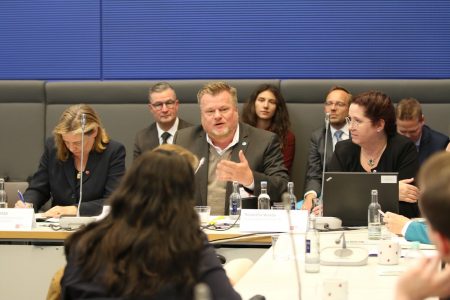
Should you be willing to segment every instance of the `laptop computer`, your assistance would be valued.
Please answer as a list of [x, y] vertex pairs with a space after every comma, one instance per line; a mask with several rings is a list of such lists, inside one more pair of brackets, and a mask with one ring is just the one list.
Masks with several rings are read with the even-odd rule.
[[368, 222], [368, 207], [371, 201], [371, 190], [375, 189], [378, 190], [378, 201], [381, 207], [382, 211], [388, 211], [398, 213], [399, 207], [398, 201], [399, 197], [397, 172], [362, 173], [358, 172], [325, 172], [323, 191], [323, 216], [329, 216], [336, 217], [342, 220], [342, 226], [367, 226]]

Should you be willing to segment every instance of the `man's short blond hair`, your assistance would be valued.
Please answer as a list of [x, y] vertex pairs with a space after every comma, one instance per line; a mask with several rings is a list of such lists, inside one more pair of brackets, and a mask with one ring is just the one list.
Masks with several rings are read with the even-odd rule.
[[413, 120], [417, 120], [421, 121], [423, 115], [420, 103], [417, 99], [413, 98], [406, 98], [401, 100], [400, 100], [396, 108], [396, 118], [399, 120], [406, 121]]
[[214, 82], [210, 82], [203, 86], [199, 91], [197, 95], [197, 99], [199, 104], [201, 105], [201, 98], [206, 94], [214, 96], [221, 93], [221, 92], [226, 91], [230, 93], [233, 101], [237, 108], [238, 101], [237, 98], [237, 89], [222, 81], [216, 81]]

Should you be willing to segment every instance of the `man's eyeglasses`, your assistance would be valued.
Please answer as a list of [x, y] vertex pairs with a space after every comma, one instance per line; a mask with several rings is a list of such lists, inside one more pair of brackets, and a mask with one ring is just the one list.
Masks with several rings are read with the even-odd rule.
[[358, 120], [353, 119], [353, 121], [350, 117], [346, 117], [346, 119], [345, 117], [346, 123], [350, 129], [351, 126], [354, 126], [354, 128], [358, 128], [363, 122], [364, 124], [364, 121]]
[[160, 110], [162, 109], [164, 105], [169, 109], [170, 109], [174, 108], [175, 104], [176, 104], [177, 100], [169, 100], [164, 102], [160, 102], [150, 103], [150, 105], [156, 110]]
[[332, 101], [325, 101], [325, 106], [330, 107], [334, 105], [337, 107], [341, 108], [345, 108], [347, 105], [345, 102], [337, 101], [336, 102]]

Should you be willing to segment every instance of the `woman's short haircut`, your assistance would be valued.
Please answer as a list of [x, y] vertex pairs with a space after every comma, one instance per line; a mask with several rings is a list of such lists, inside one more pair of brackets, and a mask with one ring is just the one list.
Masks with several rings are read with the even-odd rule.
[[365, 112], [365, 116], [375, 123], [383, 119], [385, 123], [384, 130], [387, 136], [391, 136], [395, 135], [396, 131], [396, 124], [395, 109], [389, 96], [379, 91], [368, 91], [355, 96], [351, 103], [358, 105], [364, 108]]

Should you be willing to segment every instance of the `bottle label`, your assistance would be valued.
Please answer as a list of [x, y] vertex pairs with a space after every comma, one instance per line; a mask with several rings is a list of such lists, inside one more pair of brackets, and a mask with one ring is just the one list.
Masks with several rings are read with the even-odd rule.
[[230, 214], [235, 215], [237, 214], [237, 200], [236, 202], [235, 200], [231, 202], [231, 210]]
[[305, 243], [305, 252], [308, 254], [312, 253], [311, 252], [311, 240], [307, 239]]

